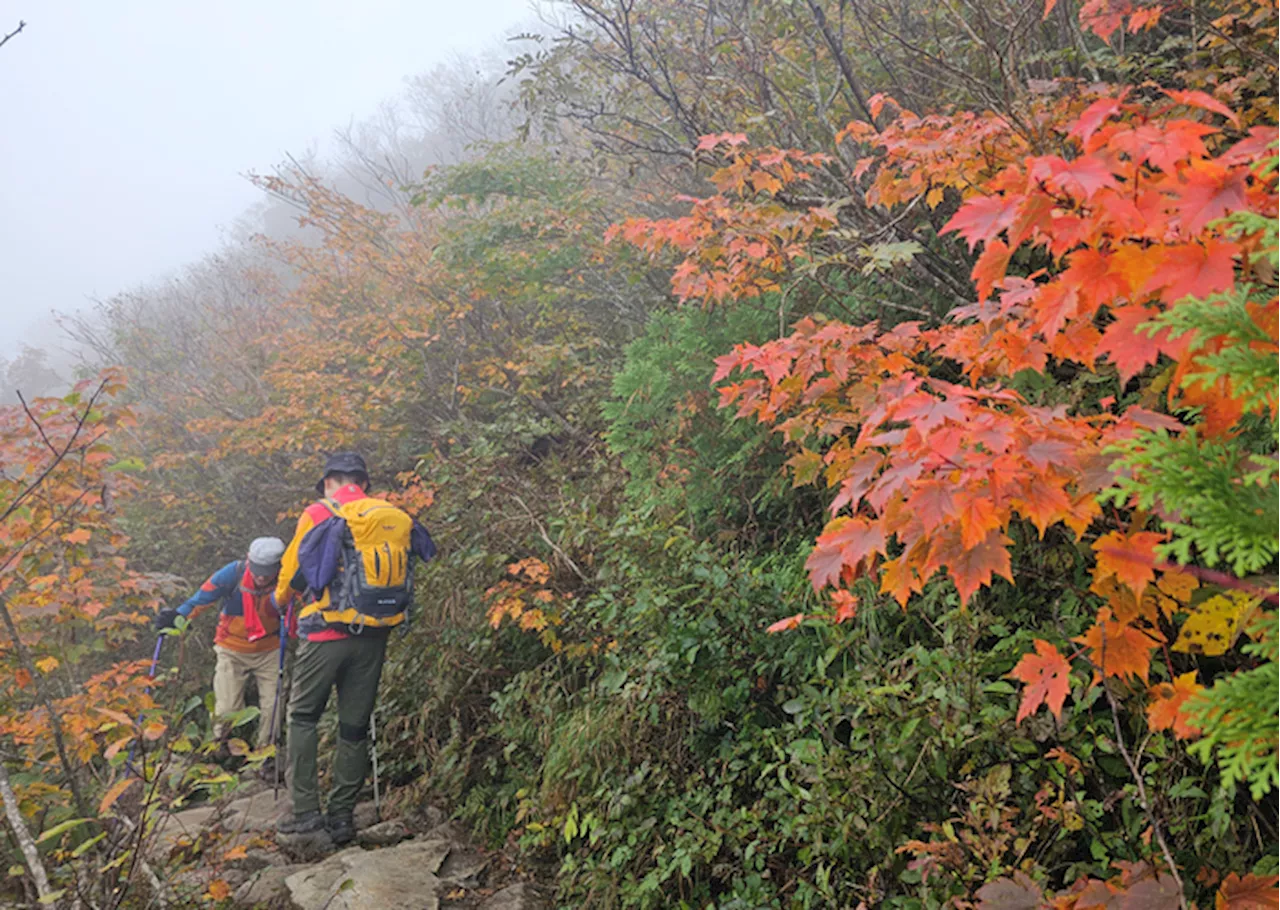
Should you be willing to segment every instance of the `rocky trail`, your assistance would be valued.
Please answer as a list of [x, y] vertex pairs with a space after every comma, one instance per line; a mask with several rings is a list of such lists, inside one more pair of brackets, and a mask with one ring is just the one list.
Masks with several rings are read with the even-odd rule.
[[286, 793], [274, 796], [271, 788], [257, 782], [244, 786], [222, 800], [174, 812], [159, 820], [149, 851], [155, 866], [178, 870], [166, 884], [175, 903], [230, 901], [236, 906], [264, 910], [512, 910], [545, 910], [548, 904], [535, 884], [517, 878], [502, 855], [488, 853], [471, 844], [463, 831], [434, 807], [407, 816], [379, 819], [373, 802], [363, 802], [356, 808], [357, 841], [337, 849], [327, 834], [283, 835], [275, 831], [276, 824], [290, 812]]

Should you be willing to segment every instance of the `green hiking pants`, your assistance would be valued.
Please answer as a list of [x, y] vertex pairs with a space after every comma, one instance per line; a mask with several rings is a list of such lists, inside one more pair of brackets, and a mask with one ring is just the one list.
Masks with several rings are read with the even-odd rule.
[[317, 725], [327, 705], [331, 689], [336, 688], [339, 726], [336, 752], [333, 763], [333, 786], [327, 803], [330, 815], [346, 814], [353, 810], [368, 770], [369, 759], [367, 739], [370, 718], [375, 702], [387, 644], [386, 636], [352, 636], [340, 640], [316, 642], [303, 641], [298, 649], [289, 708], [289, 730], [288, 743], [291, 797], [295, 814], [320, 809], [317, 764], [318, 740]]

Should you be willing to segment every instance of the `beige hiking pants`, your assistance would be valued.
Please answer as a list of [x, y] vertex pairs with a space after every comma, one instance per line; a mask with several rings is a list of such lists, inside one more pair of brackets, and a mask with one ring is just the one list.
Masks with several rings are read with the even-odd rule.
[[[234, 714], [245, 708], [245, 689], [251, 675], [256, 679], [260, 717], [257, 736], [257, 747], [262, 748], [272, 741], [271, 717], [277, 689], [279, 662], [278, 649], [273, 649], [256, 653], [242, 653], [214, 645], [217, 656], [214, 679], [215, 713], [219, 718]], [[216, 722], [214, 729], [215, 737], [220, 738], [226, 730], [226, 723]]]

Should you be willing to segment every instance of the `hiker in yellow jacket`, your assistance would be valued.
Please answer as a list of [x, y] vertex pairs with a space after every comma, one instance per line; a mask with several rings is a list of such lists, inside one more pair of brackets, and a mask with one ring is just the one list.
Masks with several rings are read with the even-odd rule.
[[[369, 474], [363, 458], [352, 451], [330, 455], [316, 490], [323, 498], [305, 509], [282, 561], [276, 598], [282, 602], [305, 590], [296, 612], [299, 643], [289, 710], [289, 766], [293, 816], [277, 826], [282, 834], [308, 833], [327, 828], [335, 843], [344, 844], [354, 839], [353, 809], [368, 770], [368, 733], [390, 631], [406, 620], [411, 603], [414, 560], [434, 557], [435, 548], [426, 529], [393, 505], [369, 495]], [[339, 725], [327, 819], [322, 815], [317, 781], [318, 723], [336, 687]]]

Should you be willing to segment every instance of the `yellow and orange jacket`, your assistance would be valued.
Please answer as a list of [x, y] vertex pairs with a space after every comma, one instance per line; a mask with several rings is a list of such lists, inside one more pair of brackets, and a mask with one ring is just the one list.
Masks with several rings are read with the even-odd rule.
[[[317, 501], [308, 506], [299, 517], [294, 535], [282, 558], [281, 570], [275, 594], [276, 601], [287, 606], [300, 599], [306, 585], [301, 577], [298, 551], [303, 539], [310, 530], [322, 522], [330, 519], [333, 514], [323, 502]], [[341, 504], [367, 498], [368, 494], [357, 484], [352, 483], [342, 487], [335, 492], [332, 499]], [[308, 641], [331, 641], [348, 637], [346, 633], [338, 629], [329, 628], [303, 634]], [[322, 608], [329, 604], [329, 592], [326, 588], [315, 602]], [[296, 617], [298, 610], [294, 609], [292, 614]]]

